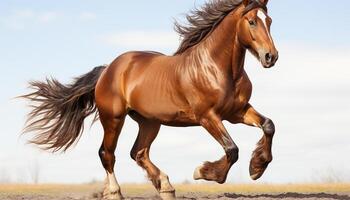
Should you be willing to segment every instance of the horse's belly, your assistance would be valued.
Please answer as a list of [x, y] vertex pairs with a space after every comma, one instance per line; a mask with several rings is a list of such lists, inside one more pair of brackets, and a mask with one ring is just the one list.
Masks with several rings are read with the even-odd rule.
[[163, 85], [157, 84], [141, 84], [135, 87], [131, 92], [127, 101], [129, 105], [130, 109], [134, 110], [144, 117], [146, 118], [159, 120], [161, 122], [165, 124], [171, 124], [190, 123], [190, 124], [195, 122], [195, 118], [194, 114], [183, 98], [176, 91], [170, 83], [163, 82]]
[[146, 118], [150, 119], [154, 119], [161, 122], [162, 124], [172, 126], [189, 126], [198, 124], [195, 117], [194, 113], [190, 110], [175, 106], [176, 105], [171, 105], [167, 103], [157, 101], [151, 102], [153, 101], [150, 101], [145, 104], [144, 104], [137, 106], [132, 106], [131, 109], [134, 110], [141, 115]]

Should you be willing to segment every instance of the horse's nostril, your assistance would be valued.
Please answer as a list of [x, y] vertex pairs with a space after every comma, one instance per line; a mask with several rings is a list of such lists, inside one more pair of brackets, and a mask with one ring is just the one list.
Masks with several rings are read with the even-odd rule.
[[266, 52], [265, 59], [267, 63], [271, 63], [273, 58], [273, 55], [271, 53], [267, 53]]

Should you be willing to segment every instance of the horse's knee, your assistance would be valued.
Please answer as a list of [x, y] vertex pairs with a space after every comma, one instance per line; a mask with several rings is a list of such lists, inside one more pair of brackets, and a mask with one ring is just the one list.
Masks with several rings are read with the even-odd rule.
[[225, 150], [229, 160], [232, 164], [236, 162], [238, 160], [239, 156], [239, 149], [236, 145], [232, 145], [232, 146], [228, 148]]
[[100, 158], [101, 159], [103, 155], [103, 149], [104, 148], [100, 147], [98, 153], [98, 154]]
[[148, 149], [141, 149], [143, 150], [139, 150], [135, 155], [135, 160], [139, 166], [140, 165], [142, 167], [144, 167], [145, 163], [148, 159]]
[[147, 160], [149, 159], [148, 155], [148, 151], [150, 151], [146, 148], [140, 149], [133, 148], [130, 152], [130, 154], [131, 158], [135, 161], [141, 166], [143, 166], [146, 161]]
[[109, 153], [111, 152], [105, 151], [106, 150], [102, 147], [101, 147], [98, 152], [100, 159], [102, 163], [102, 164], [106, 170], [111, 171], [109, 172], [113, 171], [114, 164], [115, 162], [115, 158], [114, 153]]
[[262, 125], [264, 133], [270, 136], [273, 136], [275, 132], [275, 126], [272, 120], [270, 119], [266, 119], [263, 125]]
[[100, 147], [99, 152], [98, 150], [99, 157], [102, 163], [106, 162], [105, 161], [105, 157], [104, 159], [105, 155], [104, 157], [105, 153], [104, 148], [102, 147]]

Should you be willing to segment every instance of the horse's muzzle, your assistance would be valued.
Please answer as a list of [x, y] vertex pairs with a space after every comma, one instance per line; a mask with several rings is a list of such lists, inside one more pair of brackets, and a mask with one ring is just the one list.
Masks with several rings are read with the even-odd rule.
[[278, 57], [279, 59], [278, 52], [270, 53], [272, 52], [268, 52], [264, 54], [262, 54], [260, 59], [262, 64], [264, 68], [270, 68], [274, 66], [278, 59]]

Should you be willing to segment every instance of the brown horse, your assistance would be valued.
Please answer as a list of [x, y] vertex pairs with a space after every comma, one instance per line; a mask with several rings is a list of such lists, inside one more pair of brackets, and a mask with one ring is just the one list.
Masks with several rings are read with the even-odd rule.
[[48, 150], [56, 151], [68, 149], [78, 139], [82, 132], [84, 119], [97, 110], [96, 119], [100, 119], [104, 129], [104, 137], [99, 152], [100, 157], [107, 174], [107, 183], [103, 197], [110, 199], [121, 199], [122, 195], [113, 170], [115, 161], [114, 151], [127, 114], [139, 124], [139, 133], [131, 152], [131, 156], [146, 172], [163, 199], [175, 199], [175, 191], [169, 181], [168, 176], [153, 164], [149, 157], [150, 148], [158, 133], [161, 125], [182, 127], [191, 126], [203, 126], [223, 148], [226, 155], [214, 162], [206, 162], [195, 170], [193, 178], [224, 183], [230, 168], [238, 159], [238, 148], [221, 121], [226, 120], [234, 124], [240, 123], [261, 128], [264, 134], [252, 156], [250, 167], [251, 178], [255, 180], [261, 177], [272, 158], [271, 148], [273, 136], [275, 131], [273, 122], [256, 111], [249, 103], [252, 90], [252, 85], [244, 69], [245, 54], [248, 49], [262, 64], [266, 68], [272, 67], [278, 59], [278, 54], [270, 34], [271, 19], [267, 13], [267, 0], [218, 0], [206, 4], [203, 8], [188, 15], [189, 26], [175, 25], [183, 40], [175, 55], [169, 56], [154, 52], [128, 52], [118, 57], [108, 66], [97, 67], [92, 71], [76, 79], [73, 84], [63, 85], [55, 80], [48, 80], [44, 82], [31, 82], [35, 92], [24, 96], [35, 104], [33, 110], [29, 115], [29, 120], [25, 131], [38, 131], [32, 142]]

